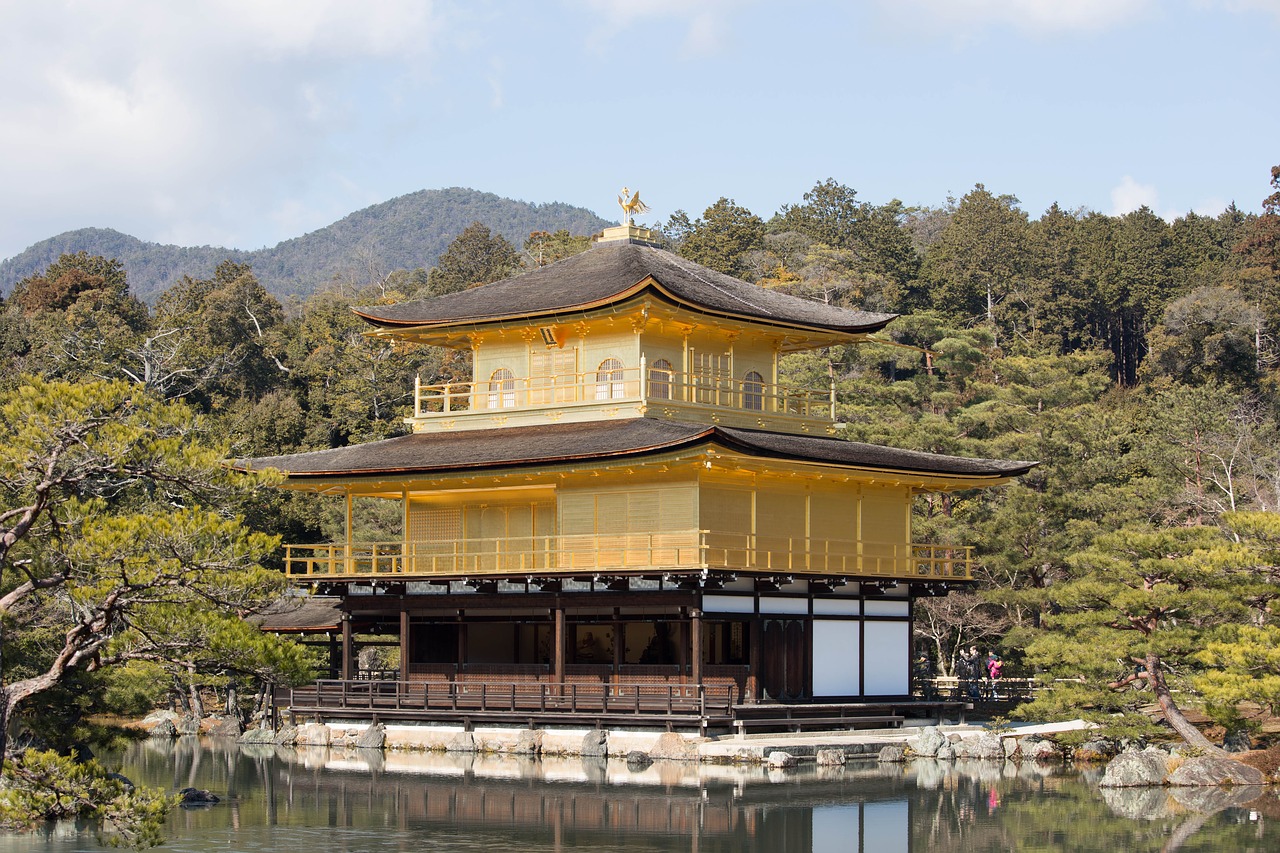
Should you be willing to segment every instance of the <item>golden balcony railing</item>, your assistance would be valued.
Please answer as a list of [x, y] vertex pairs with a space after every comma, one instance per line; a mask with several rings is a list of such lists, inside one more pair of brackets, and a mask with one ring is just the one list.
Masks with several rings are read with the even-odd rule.
[[285, 573], [295, 580], [345, 580], [403, 578], [456, 578], [492, 575], [542, 575], [710, 569], [905, 579], [964, 580], [972, 578], [972, 547], [929, 544], [883, 543], [853, 540], [771, 537], [689, 530], [657, 533], [561, 535], [498, 539], [465, 539], [431, 542], [338, 543], [285, 546]]
[[636, 402], [651, 406], [673, 403], [828, 421], [834, 421], [834, 408], [831, 390], [798, 389], [754, 380], [641, 368], [620, 369], [537, 377], [518, 377], [483, 381], [425, 384], [415, 380], [415, 419], [481, 412], [492, 414], [514, 410], [572, 405]]

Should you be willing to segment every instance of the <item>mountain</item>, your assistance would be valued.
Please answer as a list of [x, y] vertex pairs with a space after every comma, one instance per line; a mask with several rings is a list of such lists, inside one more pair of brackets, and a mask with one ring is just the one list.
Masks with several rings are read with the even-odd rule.
[[326, 227], [267, 249], [248, 251], [206, 246], [188, 247], [150, 243], [110, 229], [90, 228], [67, 232], [36, 243], [19, 254], [0, 263], [0, 292], [8, 293], [16, 282], [45, 269], [63, 253], [82, 251], [120, 260], [125, 266], [133, 293], [149, 303], [182, 275], [208, 279], [217, 265], [227, 259], [250, 264], [264, 287], [277, 296], [308, 296], [336, 277], [367, 281], [371, 265], [382, 271], [431, 267], [450, 242], [473, 221], [481, 222], [520, 248], [531, 231], [565, 229], [574, 234], [593, 234], [612, 224], [586, 209], [557, 202], [534, 204], [464, 188], [417, 191], [358, 211]]

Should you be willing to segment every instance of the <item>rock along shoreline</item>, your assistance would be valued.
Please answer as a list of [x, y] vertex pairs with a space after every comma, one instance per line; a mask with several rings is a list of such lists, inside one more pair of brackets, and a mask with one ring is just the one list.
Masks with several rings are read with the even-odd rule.
[[1280, 780], [1239, 760], [1197, 755], [1186, 749], [1117, 744], [1104, 738], [1087, 739], [1068, 754], [1051, 735], [1067, 730], [1088, 728], [1081, 722], [995, 731], [973, 726], [927, 726], [876, 730], [738, 735], [711, 738], [679, 733], [621, 729], [569, 728], [544, 729], [415, 725], [319, 722], [242, 731], [219, 720], [200, 723], [159, 712], [141, 722], [153, 737], [172, 737], [196, 733], [236, 738], [243, 745], [425, 751], [522, 756], [576, 756], [625, 759], [630, 765], [662, 760], [786, 768], [809, 762], [822, 766], [838, 766], [852, 760], [903, 763], [918, 759], [1062, 763], [1070, 761], [1105, 765], [1100, 788], [1265, 786]]

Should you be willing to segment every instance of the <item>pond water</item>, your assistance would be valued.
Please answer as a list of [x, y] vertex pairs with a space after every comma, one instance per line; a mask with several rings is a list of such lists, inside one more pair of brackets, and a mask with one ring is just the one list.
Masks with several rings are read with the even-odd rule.
[[[796, 770], [659, 763], [638, 771], [619, 761], [508, 758], [312, 748], [241, 747], [227, 740], [184, 739], [140, 742], [107, 762], [140, 784], [177, 790], [188, 786], [212, 790], [225, 801], [212, 807], [174, 810], [163, 851], [311, 851], [329, 853], [508, 851], [663, 851], [805, 853], [927, 851], [1280, 851], [1280, 798], [1275, 791], [1183, 790], [1106, 791], [1096, 788], [1098, 775], [1030, 764], [912, 762], [904, 767], [860, 762], [837, 768], [802, 767]], [[33, 835], [0, 837], [0, 851], [59, 853], [100, 850], [91, 829], [65, 824]]]

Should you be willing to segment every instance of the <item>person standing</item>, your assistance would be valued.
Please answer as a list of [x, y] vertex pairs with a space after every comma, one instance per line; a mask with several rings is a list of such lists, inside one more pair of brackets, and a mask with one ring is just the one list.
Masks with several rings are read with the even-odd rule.
[[987, 674], [989, 681], [988, 687], [989, 697], [993, 699], [999, 699], [998, 689], [998, 685], [1002, 675], [1002, 670], [1003, 664], [999, 655], [993, 650], [989, 654], [986, 663]]
[[931, 660], [926, 652], [921, 652], [918, 656], [913, 667], [917, 688], [925, 701], [936, 701], [937, 695], [934, 668]]
[[982, 663], [979, 656], [979, 652], [976, 646], [971, 646], [966, 650], [961, 650], [957, 666], [959, 680], [964, 693], [969, 699], [974, 700], [979, 698], [979, 686], [980, 670]]

